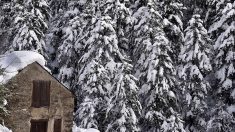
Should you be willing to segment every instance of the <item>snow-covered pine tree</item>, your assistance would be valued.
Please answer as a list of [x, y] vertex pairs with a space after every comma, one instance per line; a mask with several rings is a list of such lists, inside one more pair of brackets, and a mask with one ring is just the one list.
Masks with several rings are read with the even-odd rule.
[[235, 110], [231, 109], [233, 111], [227, 111], [228, 109], [227, 104], [222, 103], [224, 102], [219, 101], [215, 98], [214, 97], [215, 106], [212, 106], [209, 114], [208, 113], [208, 117], [210, 117], [207, 124], [207, 132], [231, 132], [235, 130], [234, 127], [234, 123], [235, 121], [233, 115], [229, 112], [233, 112]]
[[45, 49], [44, 34], [48, 27], [47, 25], [47, 21], [49, 18], [49, 8], [47, 3], [46, 0], [15, 0], [13, 4], [13, 9], [15, 13], [14, 17], [13, 32], [13, 41], [11, 45], [8, 50], [8, 51], [19, 50], [34, 50], [44, 55]]
[[222, 13], [221, 15], [223, 8], [227, 5], [225, 4], [231, 0], [206, 0], [206, 5], [208, 8], [207, 12], [206, 10], [205, 23], [206, 25], [208, 29], [209, 29], [212, 24], [217, 20], [215, 19], [219, 19], [222, 15]]
[[[197, 11], [197, 14], [200, 14], [202, 19], [204, 19], [205, 16], [207, 11], [209, 10], [208, 7], [209, 9], [207, 2], [208, 1], [212, 1], [210, 0], [180, 0], [183, 4], [186, 9], [183, 12], [184, 16], [183, 21], [185, 26], [187, 26], [188, 21], [191, 19], [192, 15], [196, 14], [195, 13], [195, 9], [197, 9], [198, 13]], [[219, 0], [215, 0], [213, 1], [217, 1]]]
[[7, 50], [10, 44], [9, 42], [11, 34], [12, 34], [11, 29], [12, 17], [13, 13], [12, 12], [12, 8], [11, 1], [7, 0], [1, 0], [0, 3], [0, 43], [1, 41], [0, 48], [0, 54], [4, 54]]
[[182, 20], [183, 16], [183, 12], [182, 12], [184, 8], [182, 2], [181, 4], [180, 0], [163, 0], [165, 1], [160, 0], [158, 1], [162, 1], [160, 5], [160, 11], [164, 19], [164, 31], [168, 39], [171, 43], [171, 46], [173, 50], [172, 58], [174, 62], [174, 63], [178, 63], [178, 56], [180, 52], [180, 49], [183, 44], [183, 24]]
[[114, 1], [112, 5], [113, 5], [112, 8], [111, 8], [107, 10], [114, 21], [115, 21], [116, 25], [115, 29], [117, 34], [118, 40], [118, 44], [119, 48], [124, 56], [129, 59], [129, 55], [131, 54], [130, 46], [131, 47], [130, 42], [132, 34], [131, 35], [132, 31], [133, 25], [131, 13], [133, 11], [129, 8], [131, 8], [131, 6], [134, 2], [130, 0], [120, 1], [121, 0], [117, 0], [115, 1]]
[[136, 20], [136, 23], [134, 29], [136, 34], [135, 39], [135, 46], [134, 55], [138, 60], [135, 66], [136, 76], [140, 81], [140, 95], [143, 108], [142, 119], [141, 118], [142, 131], [158, 131], [169, 132], [167, 131], [183, 132], [185, 131], [183, 127], [183, 122], [177, 108], [179, 107], [177, 103], [178, 99], [178, 92], [176, 84], [175, 71], [171, 57], [169, 55], [172, 51], [170, 44], [163, 30], [163, 26], [162, 24], [163, 18], [158, 12], [158, 8], [155, 2], [150, 0], [146, 3], [141, 3], [142, 5], [135, 13], [133, 16]]
[[131, 15], [129, 7], [132, 2], [128, 0], [124, 1], [116, 0], [111, 1], [107, 1], [105, 5], [106, 6], [104, 14], [108, 15], [112, 18], [114, 25], [115, 32], [116, 32], [118, 48], [119, 51], [123, 57], [119, 58], [120, 59], [115, 59], [115, 69], [113, 74], [112, 83], [112, 87], [109, 94], [110, 102], [110, 106], [108, 107], [106, 121], [107, 119], [107, 124], [105, 124], [106, 128], [106, 132], [120, 131], [121, 132], [128, 132], [139, 131], [138, 118], [141, 113], [141, 107], [138, 96], [138, 91], [139, 89], [136, 84], [136, 78], [131, 74], [133, 66], [129, 62], [129, 56], [130, 52], [129, 50], [130, 44], [129, 46], [130, 41], [129, 38], [130, 34], [130, 29], [132, 25], [131, 20]]
[[5, 0], [1, 0], [0, 3], [0, 16], [1, 14], [0, 19], [0, 30], [1, 28], [0, 32], [0, 36], [4, 31], [5, 33], [8, 27], [9, 29], [11, 22], [11, 3], [9, 1]]
[[[0, 117], [4, 117], [7, 113], [7, 111], [6, 107], [5, 107], [7, 102], [5, 98], [6, 98], [6, 94], [7, 90], [2, 84], [0, 81]], [[4, 74], [3, 73], [4, 69], [1, 69], [0, 67], [0, 76]]]
[[58, 15], [60, 15], [60, 13], [65, 11], [68, 10], [69, 5], [72, 0], [48, 0], [49, 5], [48, 3], [49, 7], [50, 5], [51, 13], [52, 17], [54, 17]]
[[185, 122], [186, 130], [191, 132], [202, 131], [206, 131], [206, 127], [207, 123], [206, 118], [206, 113], [208, 109], [207, 102], [206, 100], [208, 91], [210, 91], [210, 84], [205, 80], [205, 76], [213, 69], [210, 62], [210, 55], [211, 51], [210, 40], [207, 31], [204, 27], [201, 19], [199, 14], [194, 14], [188, 24], [188, 26], [185, 30], [185, 37], [184, 44], [181, 51], [179, 58], [181, 65], [179, 69], [179, 75], [182, 80], [182, 86], [185, 91], [184, 93], [187, 106], [185, 113]]
[[221, 7], [217, 9], [217, 14], [214, 20], [214, 24], [210, 27], [209, 33], [211, 33], [215, 41], [214, 46], [215, 54], [214, 63], [216, 68], [215, 69], [216, 78], [219, 79], [215, 85], [214, 99], [215, 99], [217, 103], [213, 109], [213, 115], [210, 120], [210, 126], [207, 131], [212, 131], [216, 129], [218, 131], [235, 131], [234, 124], [235, 120], [232, 114], [233, 113], [235, 94], [234, 96], [235, 91], [234, 87], [235, 71], [235, 44], [235, 19], [234, 21], [235, 15], [235, 1], [224, 0], [217, 3], [216, 7]]
[[[96, 58], [95, 54], [97, 54], [96, 47], [96, 40], [87, 40], [91, 37], [95, 37], [99, 38], [99, 36], [92, 36], [94, 35], [98, 35], [99, 28], [96, 28], [97, 25], [100, 26], [95, 19], [95, 10], [96, 6], [94, 1], [85, 1], [85, 3], [81, 1], [76, 1], [72, 0], [68, 2], [68, 6], [67, 10], [59, 11], [60, 15], [55, 14], [54, 19], [55, 26], [52, 40], [54, 50], [51, 55], [52, 61], [50, 65], [55, 68], [53, 73], [58, 74], [58, 78], [64, 83], [71, 88], [72, 91], [76, 94], [77, 98], [77, 102], [79, 106], [75, 106], [77, 110], [75, 117], [75, 121], [78, 126], [84, 128], [97, 128], [102, 127], [101, 124], [105, 115], [105, 111], [104, 106], [107, 95], [107, 91], [106, 87], [109, 82], [108, 74], [104, 67], [100, 63], [102, 59]], [[78, 9], [84, 4], [86, 4], [84, 10]], [[51, 1], [52, 3], [57, 1]], [[66, 7], [60, 7], [61, 9]], [[56, 69], [60, 69], [57, 72]]]
[[93, 19], [93, 27], [89, 28], [91, 29], [88, 33], [89, 37], [85, 42], [86, 48], [83, 55], [78, 63], [79, 69], [78, 75], [76, 75], [76, 79], [77, 85], [75, 88], [78, 99], [78, 109], [76, 113], [75, 120], [78, 126], [82, 128], [96, 128], [100, 130], [104, 130], [104, 125], [105, 117], [107, 106], [107, 100], [109, 100], [108, 93], [111, 86], [110, 76], [112, 72], [107, 70], [104, 66], [110, 61], [114, 62], [114, 61], [110, 54], [117, 49], [117, 43], [116, 38], [115, 31], [110, 23], [110, 18], [104, 17], [99, 16], [99, 17]]
[[61, 38], [63, 37], [62, 29], [66, 27], [69, 21], [70, 20], [76, 15], [77, 15], [78, 12], [74, 12], [74, 10], [73, 8], [69, 8], [69, 5], [73, 6], [73, 3], [69, 0], [48, 0], [48, 4], [50, 8], [50, 12], [51, 16], [48, 23], [48, 29], [46, 35], [46, 44], [48, 45], [48, 49], [50, 49], [52, 50], [48, 51], [49, 58], [50, 56], [49, 62], [50, 63], [51, 63], [50, 61], [54, 61], [56, 57], [56, 52], [59, 46], [62, 42]]
[[6, 103], [7, 103], [5, 98], [6, 96], [6, 88], [0, 84], [0, 116], [3, 117], [8, 113], [7, 109], [6, 108]]
[[114, 76], [112, 66], [115, 66], [115, 62], [114, 57], [119, 57], [120, 53], [118, 50], [117, 37], [109, 16], [97, 16], [97, 18], [93, 18], [93, 27], [89, 28], [93, 30], [87, 32], [89, 36], [85, 43], [86, 47], [84, 53], [81, 57], [81, 59], [78, 64], [79, 66], [79, 72], [77, 76], [76, 75], [77, 81], [76, 79], [78, 85], [76, 90], [78, 98], [78, 108], [75, 120], [78, 125], [83, 128], [97, 128], [102, 131], [106, 130], [104, 125], [106, 112], [108, 106], [107, 102], [109, 99], [108, 95], [112, 85], [110, 79]]
[[[83, 11], [83, 18], [87, 21], [85, 27], [87, 29], [80, 41], [84, 44], [83, 53], [81, 54], [81, 58], [78, 63], [79, 68], [78, 73], [75, 78], [76, 78], [77, 85], [76, 89], [78, 98], [78, 111], [77, 109], [75, 120], [78, 125], [83, 128], [88, 128], [92, 127], [97, 128], [101, 131], [111, 131], [115, 130], [120, 131], [124, 130], [129, 131], [136, 130], [138, 121], [135, 117], [140, 113], [140, 108], [137, 97], [137, 93], [135, 85], [135, 79], [125, 72], [132, 70], [125, 66], [127, 59], [125, 54], [120, 50], [119, 43], [118, 33], [116, 29], [118, 28], [117, 18], [120, 18], [121, 11], [125, 8], [123, 3], [118, 0], [112, 1], [100, 1], [89, 1], [86, 3], [86, 7]], [[124, 85], [120, 87], [116, 82], [121, 76], [125, 77], [118, 82], [123, 81]], [[123, 103], [118, 105], [123, 107], [116, 107], [117, 100]], [[122, 93], [128, 88], [133, 91]], [[121, 121], [124, 117], [126, 120]], [[131, 87], [128, 83], [132, 83]], [[127, 99], [126, 97], [132, 97]], [[128, 111], [121, 111], [126, 110]]]
[[209, 25], [210, 26], [212, 23], [213, 17], [215, 14], [214, 15], [215, 11], [215, 5], [214, 7], [215, 3], [216, 0], [206, 0], [205, 3], [208, 9], [209, 10], [205, 11], [205, 15], [204, 24], [207, 30]]
[[132, 69], [132, 65], [131, 65], [127, 63], [118, 63], [115, 68], [114, 78], [110, 95], [110, 101], [109, 103], [110, 105], [107, 111], [107, 123], [108, 123], [107, 127], [106, 132], [112, 132], [116, 131], [121, 132], [133, 132], [140, 131], [139, 124], [138, 126], [139, 117], [141, 114], [141, 105], [138, 98], [138, 92], [139, 88], [136, 84], [136, 79], [131, 73]]
[[72, 1], [67, 2], [69, 3], [68, 10], [60, 13], [63, 16], [54, 16], [55, 20], [58, 19], [56, 25], [53, 30], [53, 35], [51, 43], [52, 43], [52, 48], [53, 50], [50, 55], [52, 63], [51, 61], [50, 63], [54, 70], [54, 74], [57, 74], [58, 77], [60, 81], [61, 81], [73, 90], [73, 85], [75, 80], [75, 74], [77, 73], [78, 65], [77, 65], [81, 55], [81, 53], [83, 50], [83, 46], [81, 40], [83, 37], [83, 28], [87, 21], [83, 19], [81, 11], [80, 12], [79, 7], [83, 6], [80, 3]]
[[66, 27], [63, 28], [62, 31], [63, 36], [61, 38], [61, 42], [57, 50], [56, 49], [56, 54], [57, 56], [53, 65], [59, 69], [58, 78], [69, 87], [73, 88], [74, 77], [77, 66], [78, 61], [80, 57], [81, 48], [80, 50], [79, 48], [80, 42], [76, 43], [76, 40], [80, 37], [81, 37], [79, 33], [81, 32], [81, 21], [76, 18], [71, 20], [67, 23]]
[[0, 116], [3, 117], [6, 113], [5, 103], [4, 92], [5, 91], [3, 86], [1, 84], [0, 87]]
[[[53, 50], [51, 54], [51, 58], [52, 62], [50, 64], [53, 69], [54, 74], [58, 74], [58, 77], [62, 82], [71, 87], [72, 91], [76, 84], [74, 79], [74, 75], [77, 74], [79, 67], [77, 64], [80, 59], [86, 48], [84, 43], [90, 36], [90, 30], [93, 30], [94, 26], [92, 22], [95, 19], [91, 19], [96, 16], [96, 11], [98, 1], [81, 1], [71, 0], [67, 2], [68, 6], [64, 7], [58, 6], [65, 4], [63, 2], [54, 8], [61, 8], [65, 9], [67, 7], [67, 11], [61, 11], [55, 16], [53, 21], [54, 25], [53, 33], [53, 37], [51, 42], [53, 47], [52, 48]], [[57, 1], [51, 0], [51, 3], [56, 3]]]

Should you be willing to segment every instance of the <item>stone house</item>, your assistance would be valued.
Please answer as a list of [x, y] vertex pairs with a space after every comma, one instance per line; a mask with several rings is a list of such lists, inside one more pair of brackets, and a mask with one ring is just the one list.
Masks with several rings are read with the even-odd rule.
[[72, 130], [73, 121], [74, 99], [74, 95], [63, 85], [57, 80], [46, 70], [37, 62], [33, 62], [24, 68], [15, 76], [8, 81], [5, 85], [9, 90], [9, 96], [7, 97], [8, 103], [7, 108], [10, 113], [4, 120], [6, 126], [14, 132], [71, 132]]

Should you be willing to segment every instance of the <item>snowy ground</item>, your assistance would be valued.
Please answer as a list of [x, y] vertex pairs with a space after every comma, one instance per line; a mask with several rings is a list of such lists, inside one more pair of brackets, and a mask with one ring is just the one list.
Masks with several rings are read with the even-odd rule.
[[75, 126], [73, 126], [72, 132], [101, 132], [99, 130], [91, 128], [89, 129], [85, 129], [79, 128]]
[[5, 127], [0, 124], [0, 132], [12, 132], [12, 131]]

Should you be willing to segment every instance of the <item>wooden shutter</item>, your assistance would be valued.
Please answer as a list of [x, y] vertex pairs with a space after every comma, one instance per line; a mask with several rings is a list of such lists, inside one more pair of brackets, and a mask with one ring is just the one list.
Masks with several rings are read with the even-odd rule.
[[48, 121], [46, 120], [31, 120], [31, 125], [30, 132], [47, 132], [47, 127]]
[[41, 92], [40, 87], [41, 87], [39, 81], [33, 81], [33, 87], [32, 102], [32, 106], [35, 107], [39, 107], [40, 105], [40, 96]]
[[49, 106], [50, 106], [50, 91], [51, 81], [47, 81], [45, 88], [46, 86], [46, 104], [44, 105]]
[[36, 80], [34, 81], [33, 82], [33, 89], [32, 102], [32, 106], [37, 108], [45, 106], [49, 106], [50, 104], [50, 88], [51, 82], [49, 81], [40, 80]]
[[41, 106], [49, 106], [50, 104], [50, 86], [51, 82], [49, 81], [41, 81], [41, 86], [42, 84], [41, 89], [41, 98], [40, 102]]
[[61, 128], [62, 120], [60, 119], [55, 119], [54, 122], [54, 132], [61, 132]]

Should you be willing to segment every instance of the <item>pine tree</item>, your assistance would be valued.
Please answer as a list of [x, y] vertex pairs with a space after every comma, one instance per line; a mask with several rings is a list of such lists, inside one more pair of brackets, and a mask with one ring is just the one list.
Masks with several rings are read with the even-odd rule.
[[183, 16], [183, 12], [182, 12], [184, 8], [182, 3], [178, 0], [163, 0], [159, 6], [162, 13], [161, 13], [164, 19], [164, 32], [165, 32], [168, 39], [171, 43], [171, 46], [173, 50], [173, 55], [172, 60], [173, 58], [174, 63], [178, 63], [178, 59], [177, 59], [180, 52], [180, 49], [183, 44], [183, 24], [182, 20]]
[[12, 14], [11, 9], [11, 3], [8, 1], [3, 0], [1, 1], [0, 2], [0, 8], [1, 6], [0, 11], [0, 16], [1, 14], [0, 19], [0, 29], [1, 29], [0, 33], [2, 34], [2, 32], [6, 32], [6, 29], [10, 27], [11, 21], [11, 12]]
[[[2, 82], [0, 82], [0, 117], [4, 117], [8, 112], [6, 108], [6, 96], [7, 90], [2, 84]], [[4, 73], [4, 69], [0, 68], [0, 76], [1, 78]]]
[[130, 49], [131, 45], [130, 43], [132, 34], [133, 23], [131, 13], [131, 6], [134, 2], [130, 1], [132, 0], [119, 1], [121, 0], [116, 0], [109, 4], [111, 8], [108, 11], [107, 9], [107, 13], [109, 12], [110, 15], [114, 21], [115, 21], [116, 25], [115, 29], [117, 34], [118, 39], [118, 43], [119, 49], [120, 49], [122, 54], [123, 54], [128, 60], [131, 53]]
[[218, 19], [223, 15], [221, 14], [223, 9], [226, 5], [226, 3], [230, 1], [231, 0], [206, 0], [206, 4], [208, 7], [209, 8], [206, 13], [205, 21], [206, 25], [208, 28], [209, 29], [211, 25], [213, 25], [216, 20], [217, 22], [217, 18]]
[[218, 81], [215, 85], [214, 99], [216, 100], [216, 104], [213, 108], [214, 114], [210, 120], [211, 127], [208, 128], [208, 131], [213, 131], [215, 128], [218, 131], [235, 131], [234, 124], [234, 118], [232, 114], [235, 111], [231, 110], [234, 104], [234, 90], [233, 85], [235, 70], [234, 66], [235, 56], [234, 58], [235, 51], [234, 47], [235, 47], [234, 35], [235, 27], [235, 23], [234, 19], [235, 15], [235, 2], [231, 2], [224, 0], [226, 1], [221, 1], [216, 4], [217, 10], [217, 14], [214, 20], [214, 24], [210, 28], [209, 32], [211, 33], [214, 40], [215, 40], [214, 44], [215, 56], [214, 60], [215, 68], [215, 75]]
[[79, 54], [80, 54], [79, 43], [76, 43], [77, 38], [82, 36], [79, 35], [79, 34], [82, 29], [81, 28], [79, 24], [82, 22], [79, 19], [78, 21], [73, 19], [73, 20], [66, 24], [69, 26], [67, 26], [62, 29], [63, 37], [61, 37], [61, 44], [56, 48], [58, 48], [56, 51], [57, 56], [56, 56], [54, 64], [57, 63], [55, 67], [59, 68], [58, 78], [64, 83], [71, 88], [74, 81], [74, 74], [76, 70], [78, 61], [80, 57]]
[[107, 111], [107, 119], [108, 125], [106, 131], [109, 132], [117, 131], [124, 132], [133, 132], [140, 131], [138, 126], [138, 116], [140, 116], [141, 107], [137, 94], [138, 90], [138, 86], [136, 84], [136, 79], [132, 74], [131, 76], [132, 65], [131, 65], [127, 63], [120, 63], [116, 65], [116, 69], [114, 75], [113, 83], [111, 91], [110, 104], [109, 108]]
[[180, 57], [181, 66], [179, 72], [180, 78], [184, 79], [183, 80], [182, 86], [185, 90], [185, 100], [187, 101], [186, 116], [185, 122], [187, 130], [192, 132], [197, 131], [206, 131], [206, 127], [207, 123], [206, 118], [206, 113], [208, 109], [207, 102], [206, 100], [208, 91], [210, 91], [210, 87], [209, 83], [205, 79], [206, 75], [213, 69], [210, 63], [210, 48], [211, 50], [209, 37], [207, 31], [203, 26], [203, 22], [200, 18], [200, 15], [196, 14], [192, 16], [192, 17], [185, 31], [185, 38], [184, 45], [182, 48]]
[[13, 13], [12, 10], [12, 3], [10, 1], [6, 0], [1, 0], [0, 3], [0, 43], [1, 41], [0, 48], [0, 54], [4, 54], [7, 50], [10, 45], [10, 42], [9, 42], [11, 34], [12, 34], [12, 31], [11, 26]]
[[68, 10], [69, 6], [71, 3], [69, 3], [73, 0], [48, 0], [49, 5], [48, 3], [49, 7], [50, 5], [51, 13], [52, 17], [57, 17], [55, 16], [60, 15], [60, 13]]
[[12, 44], [9, 48], [8, 50], [10, 51], [17, 50], [34, 50], [42, 54], [44, 54], [46, 45], [45, 44], [44, 38], [45, 32], [48, 28], [47, 23], [48, 18], [49, 20], [49, 8], [47, 2], [44, 0], [18, 0], [14, 1], [13, 6], [14, 12], [18, 12], [12, 17], [14, 17], [13, 34], [13, 40]]
[[135, 67], [136, 72], [136, 76], [140, 81], [140, 95], [143, 108], [142, 119], [142, 131], [161, 131], [165, 132], [170, 131], [184, 131], [183, 123], [177, 109], [178, 91], [176, 86], [175, 69], [171, 58], [169, 55], [172, 51], [168, 40], [163, 30], [163, 25], [161, 25], [163, 20], [162, 16], [158, 12], [158, 6], [153, 1], [149, 1], [138, 9], [133, 16], [136, 20], [136, 24], [134, 28], [136, 34], [134, 55], [137, 59]]
[[[75, 76], [77, 85], [74, 90], [77, 91], [78, 103], [79, 104], [75, 119], [79, 127], [88, 128], [92, 127], [97, 128], [101, 131], [111, 131], [115, 130], [120, 131], [138, 131], [138, 120], [136, 114], [140, 113], [140, 107], [138, 102], [137, 89], [135, 84], [135, 80], [130, 74], [130, 69], [126, 66], [128, 59], [124, 51], [120, 49], [120, 45], [123, 41], [122, 40], [123, 36], [122, 31], [118, 30], [123, 23], [118, 23], [121, 17], [123, 21], [127, 17], [123, 16], [122, 11], [128, 11], [120, 1], [116, 0], [117, 1], [93, 1], [86, 3], [86, 7], [83, 11], [82, 16], [85, 20], [84, 31], [82, 37], [79, 42], [83, 43], [83, 51], [81, 54], [81, 58], [78, 62], [78, 74]], [[131, 92], [124, 92], [127, 88]], [[124, 77], [121, 79], [118, 77]]]
[[105, 117], [105, 112], [106, 104], [105, 100], [108, 99], [107, 94], [108, 89], [110, 86], [110, 82], [107, 71], [100, 63], [101, 60], [95, 59], [87, 62], [87, 64], [82, 66], [81, 73], [79, 73], [80, 77], [78, 79], [78, 87], [77, 91], [78, 103], [78, 109], [76, 113], [75, 120], [79, 127], [84, 128], [99, 128], [97, 129], [102, 130], [105, 128], [102, 128], [104, 119]]
[[187, 22], [191, 19], [191, 16], [195, 14], [195, 8], [197, 11], [197, 15], [198, 13], [201, 17], [201, 19], [204, 19], [206, 14], [206, 12], [210, 10], [210, 7], [209, 7], [207, 2], [210, 1], [219, 1], [217, 0], [180, 0], [183, 4], [185, 8], [183, 11], [184, 16], [183, 21], [185, 26], [187, 26]]
[[[83, 21], [85, 23], [83, 27], [84, 33], [78, 37], [83, 39], [79, 39], [73, 34], [80, 31], [76, 29], [71, 26], [66, 28], [68, 32], [68, 36], [65, 36], [65, 40], [61, 46], [61, 56], [67, 56], [65, 53], [69, 51], [62, 52], [65, 49], [69, 49], [71, 55], [73, 55], [72, 51], [78, 52], [75, 47], [79, 47], [79, 45], [75, 44], [76, 40], [79, 43], [85, 43], [81, 50], [84, 52], [77, 58], [72, 58], [75, 56], [71, 56], [67, 59], [64, 57], [66, 62], [71, 62], [77, 67], [70, 67], [73, 68], [72, 73], [76, 73], [74, 79], [68, 78], [74, 81], [73, 87], [72, 87], [77, 97], [77, 110], [75, 116], [75, 121], [78, 126], [82, 128], [96, 128], [100, 130], [104, 130], [104, 123], [107, 105], [108, 95], [108, 89], [110, 88], [111, 84], [110, 85], [109, 71], [105, 68], [105, 64], [110, 60], [110, 55], [105, 49], [113, 46], [111, 42], [103, 40], [105, 36], [107, 40], [106, 33], [113, 35], [114, 31], [110, 23], [105, 22], [110, 20], [101, 17], [99, 12], [95, 12], [95, 8], [99, 9], [99, 6], [103, 3], [98, 1], [87, 1], [87, 5], [80, 16]], [[76, 23], [70, 23], [73, 24], [80, 23], [79, 16], [77, 16], [77, 19], [71, 19]], [[111, 41], [115, 40], [115, 36], [109, 40]], [[76, 18], [76, 15], [73, 17]]]
[[[57, 23], [53, 30], [54, 30], [52, 41], [51, 40], [52, 45], [52, 49], [54, 49], [50, 56], [51, 56], [51, 62], [49, 63], [53, 64], [52, 68], [54, 69], [54, 74], [57, 74], [59, 79], [60, 80], [69, 87], [70, 87], [72, 91], [74, 86], [73, 85], [75, 80], [75, 75], [77, 72], [78, 65], [77, 64], [81, 56], [81, 52], [85, 49], [83, 49], [83, 44], [81, 40], [83, 36], [83, 28], [86, 22], [83, 18], [80, 10], [79, 9], [80, 5], [74, 1], [70, 1], [69, 3], [68, 10], [61, 13], [62, 17], [60, 16], [54, 16], [55, 20]], [[58, 19], [60, 21], [56, 21]]]
[[[85, 43], [92, 33], [88, 32], [94, 28], [93, 22], [91, 25], [92, 17], [95, 13], [91, 13], [95, 8], [93, 1], [86, 1], [86, 2], [70, 0], [66, 1], [57, 1], [51, 0], [49, 4], [52, 4], [53, 10], [55, 7], [56, 12], [52, 12], [53, 18], [51, 19], [52, 27], [51, 31], [48, 36], [52, 36], [51, 38], [49, 37], [49, 43], [51, 43], [51, 49], [54, 49], [50, 53], [50, 59], [49, 64], [52, 69], [54, 75], [62, 82], [70, 88], [70, 90], [76, 93], [78, 82], [77, 82], [79, 75], [79, 71], [81, 67], [79, 64], [79, 60], [81, 59], [82, 55], [86, 53], [88, 49], [88, 43], [86, 48]], [[88, 125], [86, 126], [92, 127], [92, 125]]]
[[0, 85], [0, 116], [3, 117], [8, 113], [7, 109], [6, 108], [6, 98], [5, 100], [6, 92], [6, 88], [4, 86]]
[[[80, 66], [78, 75], [78, 79], [77, 81], [79, 86], [78, 87], [77, 92], [82, 93], [76, 95], [82, 99], [78, 99], [78, 104], [82, 104], [78, 108], [77, 114], [77, 118], [76, 120], [79, 126], [83, 128], [88, 128], [92, 127], [97, 128], [100, 130], [104, 130], [104, 128], [99, 128], [100, 127], [105, 127], [103, 123], [105, 117], [107, 106], [106, 102], [109, 98], [108, 96], [111, 85], [111, 79], [113, 75], [113, 71], [112, 66], [115, 66], [114, 54], [118, 55], [120, 55], [117, 44], [117, 38], [112, 24], [111, 26], [111, 21], [110, 17], [102, 17], [102, 16], [94, 21], [94, 26], [90, 32], [88, 39], [85, 43], [87, 45], [87, 49], [83, 55], [82, 55], [81, 59], [78, 64]], [[92, 115], [84, 115], [86, 110], [93, 111], [93, 113], [89, 113]], [[96, 122], [92, 124], [94, 125], [89, 125], [89, 123]], [[89, 101], [92, 101], [92, 104], [89, 104]], [[110, 65], [112, 67], [106, 67]], [[87, 120], [90, 122], [85, 121]]]
[[[86, 51], [88, 47], [85, 47], [85, 42], [90, 36], [89, 32], [94, 26], [92, 22], [92, 17], [95, 17], [95, 1], [88, 1], [86, 2], [70, 0], [71, 1], [67, 1], [67, 5], [62, 7], [60, 6], [66, 4], [63, 2], [54, 7], [57, 8], [62, 8], [66, 10], [60, 12], [60, 15], [56, 14], [53, 18], [54, 27], [52, 30], [53, 36], [51, 40], [53, 50], [50, 54], [51, 60], [50, 64], [53, 69], [54, 74], [58, 76], [59, 80], [71, 88], [72, 91], [77, 91], [73, 88], [76, 86], [75, 74], [78, 74], [79, 68], [78, 64], [81, 57]], [[51, 3], [56, 3], [57, 1], [52, 0]]]
[[213, 98], [217, 101], [214, 101], [216, 105], [211, 107], [211, 110], [209, 115], [207, 116], [210, 117], [208, 122], [207, 125], [207, 132], [231, 132], [235, 130], [234, 127], [234, 120], [235, 122], [233, 115], [228, 111], [227, 110], [227, 105], [220, 101], [218, 103], [216, 98]]
[[113, 21], [115, 30], [117, 37], [118, 48], [122, 56], [118, 59], [115, 60], [116, 66], [114, 71], [114, 75], [112, 79], [112, 88], [110, 94], [110, 105], [107, 112], [107, 127], [105, 131], [110, 132], [114, 131], [127, 132], [139, 131], [138, 118], [141, 112], [141, 106], [137, 94], [139, 89], [136, 84], [136, 78], [131, 74], [133, 65], [129, 64], [129, 57], [130, 53], [129, 49], [130, 45], [129, 46], [130, 41], [128, 37], [130, 36], [130, 29], [132, 25], [130, 9], [129, 8], [132, 1], [123, 1], [115, 0], [113, 1], [109, 1], [105, 4], [107, 8], [104, 13], [109, 15]]

